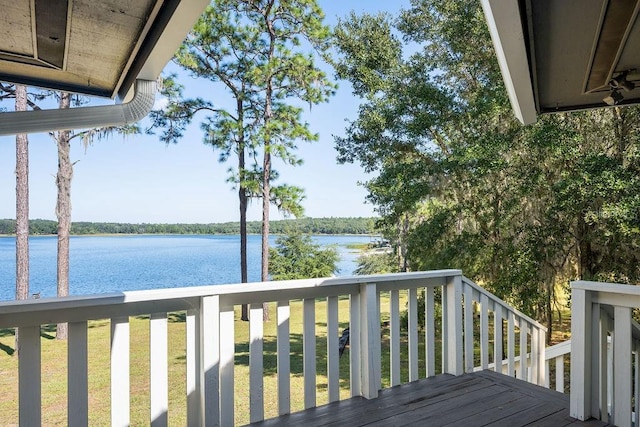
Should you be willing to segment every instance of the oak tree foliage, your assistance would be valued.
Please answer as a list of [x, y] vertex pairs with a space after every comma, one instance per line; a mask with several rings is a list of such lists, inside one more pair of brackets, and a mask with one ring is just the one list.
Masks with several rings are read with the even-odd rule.
[[640, 281], [640, 159], [639, 155], [640, 111], [637, 107], [612, 108], [579, 113], [566, 113], [540, 117], [536, 124], [524, 127], [513, 117], [480, 4], [474, 0], [448, 1], [412, 0], [410, 7], [396, 15], [352, 15], [341, 21], [335, 31], [335, 68], [338, 78], [348, 80], [361, 101], [358, 116], [347, 125], [344, 137], [335, 138], [339, 161], [358, 163], [373, 176], [366, 184], [369, 200], [381, 215], [380, 225], [413, 270], [457, 268], [521, 309], [551, 325], [552, 314], [561, 307], [556, 291], [573, 279], [605, 280], [636, 284]]

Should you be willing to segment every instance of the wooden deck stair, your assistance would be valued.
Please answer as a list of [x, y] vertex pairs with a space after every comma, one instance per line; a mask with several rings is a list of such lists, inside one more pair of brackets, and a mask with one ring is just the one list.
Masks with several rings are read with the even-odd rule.
[[507, 427], [526, 426], [606, 426], [610, 425], [597, 420], [579, 421], [569, 417], [569, 396], [561, 393], [490, 371], [482, 371], [459, 376], [441, 375], [382, 390], [378, 398], [369, 400], [359, 397], [341, 401], [253, 424], [251, 426], [302, 426], [306, 427], [332, 425], [355, 426], [407, 426], [411, 425], [446, 426], [503, 426]]

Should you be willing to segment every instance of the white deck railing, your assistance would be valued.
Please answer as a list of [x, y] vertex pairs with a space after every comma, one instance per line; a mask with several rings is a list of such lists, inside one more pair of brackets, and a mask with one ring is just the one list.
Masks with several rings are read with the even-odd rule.
[[[382, 386], [382, 351], [388, 347], [381, 345], [381, 315], [389, 321], [389, 385], [401, 383], [401, 353], [408, 355], [408, 381], [442, 372], [457, 375], [477, 369], [492, 369], [543, 385], [545, 377], [545, 328], [461, 275], [459, 270], [437, 271], [327, 279], [318, 279], [129, 292], [117, 294], [0, 303], [0, 329], [18, 327], [21, 346], [19, 358], [19, 421], [21, 425], [41, 425], [41, 325], [69, 322], [68, 362], [68, 425], [88, 425], [89, 399], [88, 321], [110, 318], [111, 342], [110, 374], [111, 378], [111, 424], [116, 426], [130, 425], [130, 385], [129, 316], [150, 315], [150, 395], [149, 420], [152, 425], [167, 425], [168, 416], [167, 313], [186, 310], [186, 411], [189, 425], [233, 425], [236, 420], [234, 412], [235, 305], [250, 304], [249, 348], [250, 422], [265, 418], [265, 406], [277, 406], [279, 415], [291, 412], [290, 300], [303, 300], [303, 344], [304, 408], [315, 407], [317, 402], [316, 341], [316, 304], [321, 300], [327, 307], [327, 388], [329, 402], [340, 399], [338, 305], [340, 297], [348, 296], [350, 337], [349, 357], [350, 395], [374, 398]], [[277, 396], [265, 396], [264, 389], [262, 306], [264, 302], [277, 302]], [[406, 336], [401, 334], [401, 297], [407, 299], [408, 329]], [[380, 294], [389, 299], [388, 312], [381, 313]], [[418, 294], [425, 295], [425, 311], [418, 312]], [[419, 338], [418, 319], [424, 315], [424, 336]], [[419, 341], [424, 343], [424, 352], [419, 355]], [[436, 356], [441, 358], [441, 366], [436, 367]], [[401, 350], [407, 337], [406, 350]], [[420, 364], [426, 369], [419, 373]]]
[[621, 427], [630, 427], [633, 423], [634, 414], [640, 413], [640, 367], [639, 362], [640, 340], [640, 325], [632, 320], [632, 310], [640, 307], [640, 287], [615, 284], [580, 281], [572, 283], [571, 378], [570, 409], [571, 416], [582, 420], [594, 417]]

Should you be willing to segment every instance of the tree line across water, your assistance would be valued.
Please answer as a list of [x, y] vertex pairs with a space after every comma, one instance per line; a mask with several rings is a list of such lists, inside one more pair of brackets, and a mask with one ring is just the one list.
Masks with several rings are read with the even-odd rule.
[[[140, 224], [93, 222], [73, 222], [71, 226], [71, 234], [78, 235], [117, 234], [240, 234], [239, 222], [214, 223], [206, 224]], [[271, 232], [282, 235], [292, 228], [306, 234], [375, 234], [375, 219], [359, 217], [347, 218], [330, 218], [306, 218], [271, 221]], [[57, 221], [41, 219], [34, 219], [29, 221], [29, 229], [30, 235], [55, 235], [57, 231]], [[0, 235], [14, 235], [16, 228], [16, 221], [12, 219], [0, 219]], [[261, 221], [251, 221], [247, 223], [248, 234], [261, 234]]]

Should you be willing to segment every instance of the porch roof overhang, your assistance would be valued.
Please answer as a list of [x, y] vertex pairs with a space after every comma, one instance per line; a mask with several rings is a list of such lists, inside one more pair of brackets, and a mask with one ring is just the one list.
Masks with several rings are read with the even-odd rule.
[[640, 7], [640, 0], [481, 0], [507, 90], [515, 115], [526, 125], [535, 122], [538, 115], [552, 112], [573, 111], [617, 105], [628, 105], [640, 103], [640, 25], [637, 18]]
[[0, 81], [102, 97], [123, 99], [130, 97], [136, 80], [155, 80], [159, 75], [199, 16], [208, 4], [208, 0], [111, 0], [105, 1], [83, 0], [0, 0], [0, 9], [4, 11], [0, 19]]

